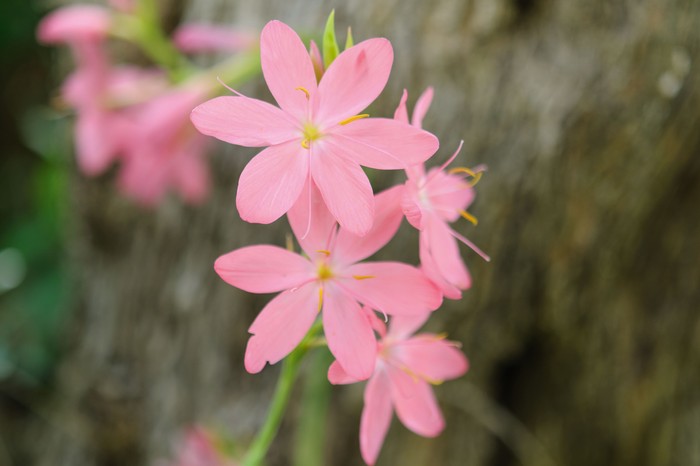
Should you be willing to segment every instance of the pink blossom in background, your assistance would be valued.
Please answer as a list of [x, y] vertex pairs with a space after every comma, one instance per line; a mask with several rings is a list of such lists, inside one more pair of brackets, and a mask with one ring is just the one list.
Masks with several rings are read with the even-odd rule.
[[208, 193], [210, 181], [205, 156], [208, 140], [195, 130], [189, 119], [189, 111], [204, 100], [207, 93], [204, 89], [175, 88], [151, 100], [127, 110], [131, 132], [124, 142], [123, 166], [119, 174], [119, 186], [124, 193], [148, 206], [157, 204], [170, 189], [176, 190], [187, 203], [200, 203]]
[[[461, 145], [444, 166], [430, 169], [427, 173], [422, 163], [411, 166], [406, 171], [408, 179], [405, 185], [405, 195], [402, 201], [402, 206], [408, 222], [420, 231], [419, 243], [421, 264], [423, 271], [442, 291], [446, 298], [461, 299], [461, 291], [471, 287], [471, 277], [461, 257], [457, 240], [462, 241], [486, 260], [490, 259], [470, 241], [455, 231], [448, 225], [462, 217], [476, 221], [466, 210], [475, 198], [475, 190], [465, 179], [465, 174], [470, 176], [475, 173], [461, 168], [454, 171], [446, 171], [446, 166], [458, 155]], [[413, 116], [412, 124], [417, 127], [421, 127], [423, 119], [431, 103], [433, 92], [432, 88], [428, 88], [418, 99]], [[406, 106], [407, 93], [405, 91], [394, 117], [400, 121], [409, 122]]]
[[[430, 385], [457, 378], [465, 374], [468, 369], [468, 362], [456, 343], [446, 340], [443, 335], [425, 334], [412, 335], [426, 321], [428, 314], [413, 316], [396, 316], [391, 319], [388, 334], [383, 322], [369, 309], [365, 309], [381, 337], [378, 347], [376, 363], [373, 374], [365, 388], [363, 409], [360, 428], [360, 446], [363, 459], [369, 465], [375, 464], [390, 424], [393, 410], [407, 428], [419, 435], [427, 437], [436, 437], [444, 428], [445, 422]], [[333, 384], [346, 384], [360, 381], [343, 368], [341, 361], [336, 361], [330, 366], [328, 376]]]
[[39, 25], [37, 34], [40, 41], [51, 44], [69, 44], [77, 61], [77, 69], [65, 82], [63, 88], [63, 99], [79, 112], [76, 124], [76, 148], [79, 168], [87, 175], [97, 175], [107, 169], [119, 151], [119, 143], [123, 137], [121, 120], [104, 109], [105, 94], [110, 75], [110, 65], [103, 46], [111, 24], [110, 11], [103, 7], [88, 5], [76, 5], [57, 9], [45, 17]]
[[438, 290], [418, 269], [398, 262], [358, 262], [372, 255], [389, 241], [399, 227], [402, 217], [398, 204], [401, 188], [397, 187], [376, 195], [376, 215], [373, 228], [362, 238], [342, 228], [338, 229], [335, 220], [326, 207], [313, 181], [309, 180], [311, 202], [298, 203], [288, 213], [291, 226], [307, 257], [273, 246], [264, 245], [245, 247], [222, 256], [216, 261], [215, 270], [227, 283], [252, 293], [282, 292], [266, 305], [249, 329], [252, 334], [247, 347], [245, 358], [246, 369], [253, 374], [259, 372], [267, 362], [274, 364], [286, 356], [302, 341], [322, 307], [324, 331], [330, 350], [347, 371], [359, 380], [369, 377], [374, 367], [376, 344], [369, 318], [358, 303], [363, 303], [389, 315], [423, 314], [438, 308], [442, 299]]
[[177, 28], [173, 35], [173, 40], [177, 48], [185, 53], [214, 52], [220, 51], [233, 52], [251, 49], [257, 45], [257, 38], [251, 34], [247, 34], [227, 27], [218, 26], [206, 24], [196, 24], [188, 23]]
[[39, 41], [48, 44], [68, 44], [79, 52], [85, 43], [96, 42], [101, 42], [107, 37], [112, 21], [111, 14], [108, 9], [95, 5], [73, 5], [56, 9], [44, 17], [38, 27], [37, 34]]
[[79, 169], [85, 174], [92, 176], [102, 174], [122, 153], [133, 132], [133, 124], [121, 108], [152, 98], [167, 89], [168, 85], [164, 75], [160, 72], [132, 67], [124, 67], [112, 68], [105, 57], [100, 67], [86, 66], [80, 67], [66, 79], [62, 88], [62, 96], [66, 103], [77, 111], [76, 130], [76, 149]]
[[174, 460], [163, 464], [163, 466], [236, 466], [236, 463], [225, 456], [220, 450], [216, 436], [211, 432], [199, 426], [195, 426], [188, 431], [179, 445], [176, 452]]
[[318, 84], [311, 57], [298, 35], [286, 25], [278, 21], [270, 21], [261, 33], [261, 65], [266, 82], [280, 107], [240, 95], [215, 98], [197, 107], [192, 113], [192, 120], [199, 131], [229, 143], [252, 147], [267, 147], [249, 162], [240, 177], [236, 201], [239, 213], [244, 220], [256, 223], [271, 223], [288, 211], [302, 194], [304, 186], [310, 179], [317, 186], [329, 211], [344, 229], [361, 236], [370, 230], [374, 216], [374, 200], [371, 186], [360, 165], [381, 169], [403, 169], [408, 165], [422, 162], [434, 154], [438, 147], [438, 139], [429, 133], [393, 119], [369, 118], [357, 114], [375, 100], [387, 82], [393, 61], [392, 47], [386, 39], [368, 39], [341, 53], [327, 69]]

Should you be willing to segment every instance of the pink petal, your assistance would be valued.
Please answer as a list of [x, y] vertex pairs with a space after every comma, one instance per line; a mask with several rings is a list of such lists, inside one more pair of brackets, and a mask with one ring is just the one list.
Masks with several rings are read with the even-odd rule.
[[169, 182], [168, 171], [161, 156], [145, 150], [132, 151], [124, 158], [118, 180], [118, 184], [123, 193], [147, 207], [154, 207], [166, 194]]
[[288, 355], [302, 340], [318, 315], [318, 286], [314, 284], [308, 284], [297, 289], [284, 291], [267, 304], [250, 327], [249, 332], [253, 334], [249, 340], [247, 347], [244, 361], [246, 370], [251, 373], [257, 373], [261, 371], [267, 362], [273, 365]]
[[353, 234], [344, 229], [339, 231], [334, 250], [336, 260], [340, 263], [351, 264], [369, 257], [388, 243], [395, 234], [399, 227], [403, 216], [400, 206], [400, 201], [403, 195], [404, 186], [396, 186], [382, 192], [375, 196], [375, 218], [371, 229], [366, 235], [361, 237]]
[[360, 380], [364, 380], [370, 377], [374, 370], [377, 344], [369, 320], [355, 299], [331, 283], [326, 283], [324, 291], [323, 314], [323, 326], [329, 349], [347, 374]]
[[468, 289], [471, 285], [471, 279], [466, 267], [461, 257], [459, 247], [457, 241], [450, 232], [450, 227], [445, 223], [433, 215], [427, 215], [424, 219], [424, 230], [420, 233], [425, 239], [425, 243], [429, 249], [438, 271], [442, 277], [450, 283], [461, 289]]
[[465, 181], [459, 176], [448, 174], [436, 168], [432, 168], [427, 174], [429, 181], [426, 186], [426, 190], [431, 204], [436, 212], [445, 220], [452, 223], [461, 217], [459, 211], [467, 208], [473, 201], [475, 197], [475, 190], [469, 187]]
[[314, 278], [314, 270], [312, 264], [300, 255], [275, 246], [267, 245], [258, 245], [241, 248], [221, 256], [215, 261], [214, 268], [222, 279], [231, 285], [243, 290], [253, 293], [269, 293], [296, 287]]
[[329, 250], [331, 238], [337, 224], [335, 219], [327, 208], [319, 191], [313, 180], [309, 177], [297, 201], [288, 212], [287, 216], [291, 227], [300, 245], [309, 257], [313, 258], [321, 251]]
[[265, 80], [272, 94], [281, 108], [299, 120], [308, 118], [309, 112], [310, 99], [305, 92], [296, 88], [302, 88], [309, 92], [311, 99], [315, 95], [317, 87], [316, 78], [310, 56], [298, 35], [287, 25], [279, 21], [270, 21], [264, 28], [261, 34], [261, 64]]
[[113, 116], [97, 108], [87, 108], [80, 113], [76, 122], [76, 146], [79, 166], [82, 172], [90, 177], [103, 173], [115, 159], [121, 147], [123, 137], [127, 135], [122, 131], [123, 127], [117, 116]]
[[421, 95], [418, 99], [414, 107], [413, 116], [411, 124], [416, 127], [421, 128], [423, 119], [429, 108], [431, 104], [433, 97], [433, 87], [428, 87]]
[[311, 174], [322, 195], [324, 201], [329, 210], [341, 226], [358, 235], [363, 236], [369, 231], [372, 225], [374, 216], [374, 199], [370, 183], [366, 175], [358, 164], [334, 153], [329, 146], [323, 145], [323, 152], [312, 144], [311, 151]]
[[393, 51], [390, 42], [382, 37], [364, 41], [342, 52], [333, 62], [325, 72], [318, 88], [318, 111], [314, 119], [320, 124], [331, 125], [339, 122], [360, 112], [376, 99], [387, 83], [393, 61]]
[[233, 144], [251, 147], [260, 147], [278, 144], [295, 139], [301, 139], [300, 130], [296, 128], [296, 122], [288, 115], [275, 106], [259, 100], [241, 96], [225, 96], [212, 99], [194, 108], [191, 114], [192, 123], [202, 133]]
[[407, 101], [408, 94], [406, 89], [404, 89], [400, 102], [394, 114], [394, 119], [406, 124], [410, 124], [408, 114], [406, 103]]
[[408, 222], [415, 228], [419, 230], [421, 229], [422, 220], [423, 214], [421, 206], [418, 202], [419, 196], [419, 191], [416, 182], [409, 178], [405, 185], [404, 195], [401, 201], [401, 208]]
[[437, 309], [442, 301], [442, 296], [438, 289], [417, 269], [406, 264], [395, 262], [370, 262], [352, 265], [346, 269], [347, 276], [356, 277], [373, 277], [362, 279], [349, 278], [342, 281], [342, 285], [353, 293], [358, 300], [370, 307], [390, 315], [405, 315], [420, 314]]
[[424, 381], [408, 374], [402, 370], [392, 367], [387, 367], [389, 377], [391, 381], [391, 397], [398, 416], [402, 423], [409, 429], [419, 435], [427, 437], [435, 437], [443, 430], [445, 425], [444, 420], [430, 385]]
[[328, 379], [331, 384], [338, 385], [350, 384], [355, 383], [361, 380], [351, 376], [342, 368], [338, 361], [334, 361], [330, 366], [328, 372]]
[[441, 274], [435, 259], [431, 253], [427, 242], [424, 235], [421, 235], [419, 242], [419, 252], [421, 264], [421, 269], [424, 273], [440, 290], [446, 299], [461, 299], [462, 295], [461, 290], [451, 283], [447, 281], [445, 277]]
[[457, 348], [456, 344], [435, 335], [422, 334], [392, 346], [392, 359], [399, 361], [414, 374], [430, 381], [440, 382], [457, 378], [465, 374], [468, 369], [468, 361], [462, 352]]
[[173, 165], [172, 170], [172, 184], [177, 187], [184, 200], [192, 204], [199, 204], [205, 199], [209, 191], [210, 184], [209, 171], [208, 167], [204, 159], [204, 152], [205, 146], [204, 141], [198, 141], [204, 137], [194, 132], [195, 141], [193, 141], [178, 154], [172, 161]]
[[173, 40], [176, 47], [183, 52], [206, 52], [225, 51], [232, 52], [244, 50], [253, 47], [256, 42], [255, 38], [247, 34], [236, 31], [228, 27], [224, 27], [207, 24], [190, 24], [181, 25], [174, 33]]
[[111, 16], [106, 8], [94, 5], [75, 5], [60, 8], [52, 12], [43, 18], [38, 27], [37, 34], [39, 41], [46, 43], [63, 43], [68, 42], [101, 40], [107, 36], [111, 23]]
[[439, 141], [434, 135], [396, 120], [381, 118], [369, 118], [357, 120], [345, 125], [335, 127], [329, 131], [328, 142], [336, 146], [341, 153], [350, 159], [364, 166], [379, 169], [403, 169], [415, 164], [422, 163], [433, 155], [439, 147]]
[[[363, 309], [368, 317], [370, 321], [371, 325], [373, 329], [379, 336], [382, 340], [386, 336], [387, 332], [387, 328], [385, 320], [378, 317], [377, 313], [367, 306], [363, 306]], [[383, 317], [386, 318], [386, 316]]]
[[324, 71], [324, 66], [322, 57], [319, 49], [315, 41], [311, 40], [310, 43], [310, 48], [309, 52], [310, 56], [314, 69], [317, 80], [320, 80], [323, 75]]
[[236, 204], [241, 218], [247, 222], [268, 224], [276, 220], [289, 210], [296, 201], [301, 193], [309, 172], [308, 163], [308, 156], [305, 149], [296, 141], [286, 143], [269, 147], [258, 154], [247, 164], [240, 176], [237, 193]]
[[388, 334], [391, 340], [405, 340], [419, 329], [427, 320], [432, 313], [428, 313], [402, 316], [396, 316], [392, 317]]
[[365, 389], [364, 396], [364, 407], [362, 413], [360, 427], [360, 447], [362, 456], [365, 462], [370, 466], [375, 464], [381, 449], [384, 440], [390, 425], [392, 414], [392, 409], [390, 385], [385, 372], [379, 372], [369, 380]]

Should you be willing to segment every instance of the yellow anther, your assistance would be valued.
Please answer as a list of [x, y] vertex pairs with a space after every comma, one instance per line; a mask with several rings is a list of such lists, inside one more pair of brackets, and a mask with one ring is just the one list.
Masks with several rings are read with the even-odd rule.
[[330, 256], [331, 252], [327, 250], [317, 250], [316, 252], [326, 255], [327, 257]]
[[478, 219], [468, 212], [464, 210], [460, 210], [460, 215], [467, 220], [476, 226], [478, 223]]
[[473, 187], [478, 183], [482, 176], [483, 172], [475, 172], [469, 168], [463, 167], [457, 167], [449, 170], [449, 174], [464, 173], [472, 177], [472, 181], [468, 182], [469, 187]]
[[286, 249], [291, 252], [294, 252], [294, 245], [292, 237], [288, 232], [286, 235]]
[[353, 278], [357, 280], [363, 280], [368, 279], [375, 278], [374, 276], [366, 275], [353, 275]]
[[345, 125], [357, 120], [369, 117], [371, 115], [367, 114], [360, 114], [348, 118], [344, 120], [343, 120], [338, 124], [342, 125]]
[[301, 146], [306, 149], [308, 149], [310, 148], [309, 139], [303, 139], [301, 142]]
[[444, 382], [441, 380], [433, 379], [426, 377], [424, 377], [424, 380], [430, 384], [434, 386], [437, 386], [442, 384]]
[[319, 287], [319, 295], [318, 312], [320, 312], [321, 311], [323, 302], [323, 299], [324, 291], [322, 286], [320, 289]]
[[310, 98], [310, 93], [306, 88], [302, 87], [296, 87], [295, 90], [297, 90], [302, 91], [305, 95], [308, 101]]

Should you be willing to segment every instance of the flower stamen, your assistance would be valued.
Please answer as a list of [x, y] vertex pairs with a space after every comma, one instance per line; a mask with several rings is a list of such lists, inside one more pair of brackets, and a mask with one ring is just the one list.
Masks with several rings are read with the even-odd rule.
[[468, 168], [464, 167], [457, 167], [452, 169], [447, 173], [451, 174], [464, 173], [470, 176], [472, 179], [467, 183], [469, 187], [474, 187], [480, 180], [482, 176], [483, 172], [476, 172]]
[[464, 210], [460, 210], [460, 215], [465, 219], [470, 222], [474, 225], [478, 225], [478, 219], [474, 216], [468, 212]]
[[310, 100], [310, 93], [306, 88], [302, 87], [296, 87], [295, 90], [297, 90], [302, 91], [305, 95], [307, 100]]
[[369, 114], [360, 114], [353, 116], [341, 121], [338, 125], [346, 125], [354, 121], [361, 119], [366, 118], [370, 116]]
[[352, 277], [357, 280], [362, 280], [374, 278], [376, 277], [369, 275], [353, 275]]

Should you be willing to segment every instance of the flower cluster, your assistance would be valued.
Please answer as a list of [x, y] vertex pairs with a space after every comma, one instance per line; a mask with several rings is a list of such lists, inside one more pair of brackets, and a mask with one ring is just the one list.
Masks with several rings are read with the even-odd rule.
[[[209, 26], [185, 25], [175, 33], [172, 43], [160, 35], [152, 16], [138, 9], [140, 4], [127, 0], [111, 0], [112, 8], [93, 5], [77, 5], [60, 8], [45, 16], [38, 29], [38, 39], [45, 44], [67, 44], [73, 52], [77, 68], [62, 85], [61, 100], [77, 113], [75, 136], [78, 167], [85, 175], [94, 176], [104, 173], [116, 162], [120, 162], [118, 185], [124, 193], [145, 205], [155, 205], [171, 189], [176, 190], [187, 202], [198, 203], [205, 198], [209, 187], [209, 175], [204, 156], [207, 139], [194, 129], [188, 117], [191, 109], [211, 96], [214, 87], [200, 79], [174, 47], [173, 43], [184, 52], [197, 52], [211, 50], [242, 50], [254, 48], [255, 44], [245, 36]], [[146, 68], [111, 63], [107, 48], [110, 37], [130, 41], [142, 46], [160, 66]]]
[[[327, 346], [336, 359], [329, 369], [328, 378], [335, 385], [367, 380], [360, 432], [361, 452], [366, 463], [375, 464], [394, 409], [405, 426], [422, 436], [436, 436], [445, 426], [430, 385], [464, 375], [469, 364], [456, 344], [437, 334], [414, 334], [446, 298], [457, 299], [472, 283], [459, 251], [458, 240], [489, 258], [448, 225], [462, 217], [476, 224], [476, 219], [466, 210], [474, 198], [474, 186], [483, 169], [447, 168], [460, 149], [441, 167], [426, 170], [423, 164], [438, 150], [438, 139], [420, 127], [433, 95], [429, 88], [418, 100], [413, 117], [409, 122], [405, 92], [393, 118], [371, 118], [362, 111], [379, 96], [387, 83], [393, 60], [393, 48], [387, 39], [370, 39], [348, 47], [336, 56], [322, 56], [313, 42], [309, 52], [291, 27], [273, 20], [261, 32], [260, 49], [263, 75], [278, 106], [240, 94], [215, 98], [196, 107], [191, 118], [198, 131], [233, 144], [265, 148], [248, 163], [239, 179], [236, 205], [243, 220], [269, 224], [285, 214], [303, 253], [271, 245], [247, 246], [219, 257], [214, 268], [225, 282], [251, 293], [279, 293], [262, 310], [251, 326], [244, 367], [253, 374], [283, 359], [322, 325]], [[392, 240], [404, 217], [419, 231], [420, 267], [389, 261], [364, 261]], [[386, 170], [405, 170], [408, 181], [375, 195], [363, 167]]]

